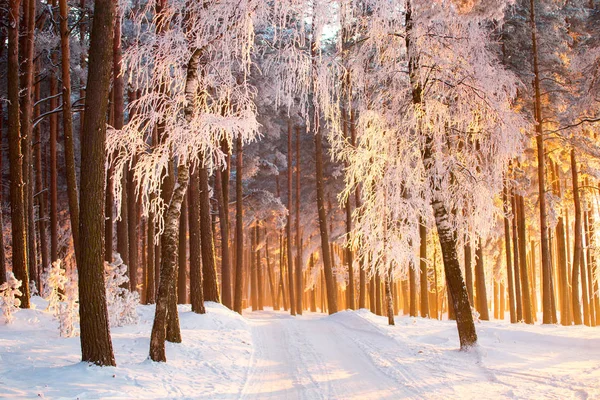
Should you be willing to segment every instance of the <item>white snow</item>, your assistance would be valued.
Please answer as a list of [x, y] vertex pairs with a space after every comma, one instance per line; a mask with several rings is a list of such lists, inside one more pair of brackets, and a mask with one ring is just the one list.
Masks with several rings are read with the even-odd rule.
[[291, 317], [282, 311], [245, 312], [245, 319], [217, 304], [207, 302], [207, 315], [196, 315], [186, 306], [180, 306], [183, 344], [167, 344], [167, 364], [147, 361], [149, 337], [154, 310], [152, 306], [139, 306], [140, 325], [112, 329], [117, 368], [102, 368], [80, 363], [79, 338], [59, 338], [57, 323], [45, 309], [45, 302], [35, 297], [36, 310], [22, 310], [15, 314], [15, 323], [0, 326], [0, 398], [126, 398], [161, 399], [165, 398], [324, 399], [435, 399], [542, 398], [571, 399], [599, 398], [600, 394], [600, 328], [578, 327], [512, 325], [504, 321], [477, 323], [480, 346], [468, 352], [459, 352], [455, 322], [398, 317], [394, 328], [387, 326], [387, 319], [373, 315], [366, 310], [341, 312], [332, 316], [308, 313], [303, 316]]

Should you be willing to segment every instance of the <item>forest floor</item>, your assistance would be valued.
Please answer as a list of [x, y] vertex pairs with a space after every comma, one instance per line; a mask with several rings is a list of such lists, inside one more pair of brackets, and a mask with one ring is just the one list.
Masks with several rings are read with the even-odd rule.
[[140, 323], [136, 325], [111, 329], [118, 368], [101, 368], [80, 363], [79, 338], [61, 338], [58, 334], [58, 323], [45, 310], [44, 300], [33, 298], [37, 309], [19, 311], [13, 324], [0, 326], [0, 397], [8, 398], [155, 399], [171, 398], [282, 399], [451, 399], [524, 398], [587, 399], [600, 398], [600, 328], [512, 325], [505, 321], [477, 323], [480, 346], [468, 352], [459, 352], [455, 322], [398, 317], [394, 327], [387, 326], [387, 318], [376, 316], [365, 310], [354, 312], [346, 311], [330, 316], [312, 313], [293, 317], [282, 311], [245, 312], [243, 318], [217, 304], [207, 302], [207, 314], [202, 316], [192, 313], [188, 306], [179, 306], [183, 344], [167, 344], [167, 363], [157, 364], [147, 360], [150, 333], [154, 306], [139, 306]]

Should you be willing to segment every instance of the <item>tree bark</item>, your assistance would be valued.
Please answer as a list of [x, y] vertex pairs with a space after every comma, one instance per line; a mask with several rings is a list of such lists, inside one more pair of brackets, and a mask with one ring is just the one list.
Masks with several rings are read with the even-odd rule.
[[[76, 258], [79, 251], [79, 203], [77, 185], [75, 158], [75, 150], [73, 132], [71, 96], [70, 52], [70, 45], [69, 41], [70, 31], [68, 24], [68, 12], [69, 8], [66, 0], [59, 0], [60, 16], [61, 50], [62, 99], [63, 115], [63, 126], [65, 153], [65, 161], [67, 184], [67, 189], [71, 227]], [[118, 29], [119, 35], [113, 36], [120, 41], [120, 27]], [[110, 24], [112, 29], [113, 23]], [[115, 26], [119, 26], [118, 22]], [[110, 37], [113, 37], [112, 32]]]
[[428, 282], [427, 259], [427, 229], [422, 220], [419, 226], [420, 242], [420, 295], [421, 293], [420, 302], [420, 309], [421, 317], [425, 318], [429, 318], [429, 304], [428, 297], [429, 293]]
[[[54, 113], [50, 115], [49, 123], [50, 121], [50, 237], [51, 241], [50, 250], [50, 261], [53, 262], [58, 259], [58, 191], [57, 176], [58, 178], [57, 161], [58, 121], [57, 114]], [[52, 67], [50, 71], [50, 110], [57, 110], [58, 102], [56, 96], [58, 92], [58, 85], [56, 77], [56, 70]], [[58, 64], [56, 52], [53, 52], [51, 57], [53, 66]], [[52, 8], [56, 9], [56, 0], [52, 0]]]
[[325, 208], [324, 191], [323, 162], [322, 135], [319, 127], [315, 127], [316, 168], [317, 203], [319, 222], [319, 227], [321, 239], [321, 245], [325, 278], [327, 293], [327, 303], [329, 315], [337, 312], [337, 293], [335, 277], [333, 273], [329, 242], [329, 234], [327, 224], [327, 217]]
[[20, 0], [10, 0], [8, 14], [8, 28], [7, 88], [8, 110], [8, 133], [9, 141], [10, 185], [11, 221], [12, 231], [12, 268], [15, 278], [22, 281], [21, 291], [22, 295], [18, 297], [21, 301], [21, 308], [29, 308], [29, 279], [27, 245], [27, 234], [25, 220], [25, 208], [22, 149], [22, 140], [20, 132], [19, 79], [19, 24]]
[[296, 315], [296, 304], [295, 293], [296, 289], [294, 285], [294, 276], [292, 248], [292, 198], [293, 180], [292, 157], [292, 123], [289, 119], [287, 123], [288, 131], [287, 164], [287, 189], [288, 187], [287, 196], [287, 206], [288, 212], [286, 228], [287, 246], [287, 262], [288, 284], [288, 292], [290, 304], [290, 315]]
[[198, 173], [199, 177], [200, 197], [200, 222], [201, 240], [203, 279], [203, 293], [205, 301], [220, 302], [215, 256], [211, 217], [210, 202], [210, 197], [208, 179], [208, 172], [206, 168], [200, 167]]
[[479, 238], [476, 249], [476, 282], [477, 304], [477, 310], [480, 314], [480, 319], [483, 320], [489, 321], [489, 313], [487, 297], [487, 291], [485, 279], [485, 275], [483, 253], [483, 245], [482, 240], [483, 239]]
[[[542, 123], [543, 119], [541, 104], [540, 77], [538, 59], [536, 18], [535, 13], [535, 0], [530, 0], [530, 20], [532, 47], [533, 68], [534, 77], [533, 81], [535, 96], [535, 108], [534, 112], [538, 163], [539, 209], [540, 207], [540, 234], [542, 269], [543, 295], [543, 324], [551, 324], [554, 319], [552, 313], [551, 266], [547, 221], [546, 200], [545, 196], [546, 190], [544, 136]], [[524, 259], [524, 253], [520, 254]], [[527, 319], [527, 309], [525, 313]]]
[[256, 260], [257, 282], [257, 290], [258, 310], [264, 310], [264, 296], [263, 279], [262, 266], [260, 254], [260, 228], [258, 222], [255, 227], [256, 235], [256, 249], [255, 254]]
[[518, 224], [518, 240], [520, 259], [520, 265], [521, 275], [520, 280], [521, 284], [522, 302], [524, 320], [528, 324], [533, 324], [534, 322], [532, 312], [532, 305], [529, 286], [529, 280], [526, 255], [526, 249], [527, 245], [525, 225], [525, 220], [524, 201], [523, 196], [517, 194], [516, 198], [517, 204]]
[[193, 312], [200, 314], [204, 314], [205, 312], [202, 277], [202, 264], [200, 214], [200, 193], [199, 172], [197, 167], [190, 179], [190, 185], [188, 193], [189, 199], [189, 224], [190, 246], [190, 287], [191, 307]]
[[228, 196], [225, 192], [225, 187], [224, 183], [225, 179], [229, 180], [227, 171], [223, 172], [217, 167], [215, 178], [215, 193], [217, 198], [217, 202], [219, 217], [219, 224], [221, 236], [221, 265], [222, 291], [221, 296], [223, 305], [231, 309], [233, 308], [232, 294], [231, 289], [231, 263], [230, 258], [229, 235], [228, 208]]
[[511, 249], [511, 243], [510, 236], [511, 238], [510, 225], [508, 215], [509, 215], [508, 200], [508, 190], [505, 182], [503, 190], [504, 232], [505, 249], [508, 286], [508, 294], [510, 317], [511, 323], [516, 323], [517, 321], [515, 301], [515, 297], [513, 271]]
[[298, 315], [302, 315], [303, 307], [303, 295], [304, 291], [303, 282], [303, 271], [302, 248], [302, 240], [300, 222], [300, 195], [301, 191], [300, 170], [300, 127], [296, 126], [296, 197], [295, 202], [296, 210], [296, 249], [297, 253], [296, 262], [295, 280], [296, 286], [295, 290], [296, 296], [296, 312]]
[[465, 274], [466, 286], [470, 303], [473, 307], [475, 305], [474, 302], [473, 278], [472, 255], [472, 251], [470, 238], [466, 235], [464, 248]]
[[178, 255], [177, 293], [177, 304], [187, 304], [187, 232], [188, 228], [187, 224], [188, 220], [188, 194], [186, 194], [182, 202], [180, 219], [179, 220], [179, 232]]
[[89, 67], [87, 85], [88, 90], [85, 105], [85, 119], [83, 127], [81, 147], [81, 199], [84, 206], [81, 211], [80, 230], [82, 238], [78, 262], [78, 268], [82, 361], [104, 366], [115, 366], [115, 363], [109, 329], [104, 278], [104, 254], [103, 231], [104, 223], [106, 139], [106, 118], [111, 69], [113, 30], [116, 3], [111, 0], [96, 0], [89, 55]]
[[236, 268], [235, 287], [234, 310], [240, 314], [242, 314], [243, 280], [243, 196], [242, 176], [243, 170], [243, 151], [242, 138], [237, 136], [236, 141], [236, 234], [235, 240], [236, 246]]
[[581, 307], [580, 290], [580, 263], [582, 251], [582, 225], [581, 206], [579, 194], [579, 189], [577, 163], [575, 150], [573, 147], [570, 152], [573, 192], [573, 198], [575, 211], [574, 234], [574, 245], [572, 269], [572, 278], [571, 282], [572, 292], [573, 320], [575, 325], [580, 325], [583, 323]]

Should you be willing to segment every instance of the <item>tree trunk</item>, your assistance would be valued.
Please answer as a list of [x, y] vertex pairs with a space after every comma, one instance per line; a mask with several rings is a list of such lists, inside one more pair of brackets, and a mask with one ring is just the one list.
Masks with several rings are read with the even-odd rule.
[[134, 167], [136, 160], [135, 157], [127, 174], [127, 201], [126, 205], [127, 209], [127, 222], [128, 242], [129, 246], [128, 251], [128, 265], [130, 289], [133, 292], [137, 290], [138, 282], [138, 228], [139, 220], [138, 222], [137, 199], [135, 188], [133, 165]]
[[[35, 188], [38, 211], [38, 222], [37, 224], [40, 241], [41, 266], [37, 271], [36, 279], [38, 290], [41, 290], [41, 275], [46, 268], [50, 265], [47, 238], [47, 227], [46, 204], [43, 181], [42, 156], [42, 147], [41, 130], [38, 124], [34, 129], [34, 147], [35, 169]], [[40, 82], [36, 86], [36, 99], [39, 100], [40, 96]], [[2, 246], [0, 257], [0, 263], [4, 263], [3, 245]], [[35, 112], [35, 118], [39, 117], [40, 110], [38, 105]], [[0, 229], [3, 229], [2, 217], [0, 214]], [[0, 244], [4, 244], [3, 243], [1, 234], [0, 236]], [[0, 174], [2, 170], [0, 166]], [[0, 133], [1, 136], [1, 128]]]
[[264, 310], [264, 296], [263, 279], [262, 266], [260, 254], [260, 228], [258, 222], [255, 228], [256, 234], [256, 250], [255, 254], [256, 260], [257, 282], [257, 290], [258, 310]]
[[[4, 231], [3, 213], [0, 211], [0, 285], [6, 282], [6, 277], [7, 267], [5, 250]], [[4, 106], [0, 105], [0, 147], [4, 148], [4, 128], [3, 124], [4, 116], [3, 107]], [[2, 199], [3, 169], [2, 156], [0, 153], [0, 204], [2, 204]], [[0, 48], [0, 56], [1, 58], [4, 47], [4, 43]], [[5, 38], [3, 35], [0, 39], [4, 42]]]
[[236, 266], [235, 289], [234, 310], [240, 314], [242, 314], [243, 279], [243, 196], [242, 176], [243, 158], [243, 147], [241, 137], [237, 137], [236, 140], [236, 235], [235, 239], [236, 247]]
[[479, 237], [476, 249], [476, 282], [477, 304], [477, 310], [480, 314], [480, 319], [482, 320], [489, 321], [489, 313], [487, 297], [487, 291], [485, 279], [485, 275], [483, 253], [483, 246], [482, 239]]
[[288, 187], [287, 196], [287, 206], [288, 212], [286, 228], [287, 246], [287, 261], [288, 283], [288, 290], [290, 305], [290, 315], [296, 315], [296, 308], [295, 291], [293, 272], [292, 239], [292, 182], [293, 178], [292, 161], [292, 124], [291, 120], [288, 120], [288, 138], [287, 167], [288, 171], [287, 176], [287, 189]]
[[578, 174], [576, 156], [574, 147], [572, 148], [570, 154], [572, 175], [573, 197], [575, 212], [574, 235], [574, 245], [572, 269], [572, 282], [571, 280], [572, 295], [573, 317], [575, 325], [581, 325], [583, 322], [582, 317], [580, 293], [580, 285], [579, 281], [580, 277], [580, 263], [582, 251], [582, 225], [581, 206], [579, 192]]
[[155, 267], [155, 249], [154, 238], [155, 234], [154, 219], [154, 215], [150, 212], [147, 219], [147, 239], [146, 278], [146, 304], [154, 304], [156, 296], [155, 285], [156, 285], [155, 278], [156, 274]]
[[206, 312], [204, 302], [202, 276], [201, 234], [200, 223], [200, 188], [198, 167], [190, 177], [190, 185], [188, 193], [189, 199], [189, 225], [190, 247], [190, 289], [191, 305], [192, 311], [199, 314], [203, 314]]
[[115, 363], [109, 329], [104, 276], [105, 249], [103, 239], [105, 190], [106, 130], [106, 118], [110, 81], [113, 33], [112, 25], [114, 21], [116, 3], [111, 0], [96, 0], [91, 37], [87, 86], [88, 90], [85, 105], [85, 119], [83, 127], [81, 147], [81, 198], [83, 206], [80, 219], [81, 244], [78, 262], [78, 268], [82, 361], [104, 366], [115, 366]]
[[295, 278], [296, 288], [295, 292], [296, 296], [296, 312], [298, 315], [302, 315], [303, 307], [303, 295], [304, 291], [303, 282], [303, 271], [302, 248], [302, 240], [300, 222], [300, 194], [301, 190], [300, 175], [300, 127], [296, 126], [296, 197], [295, 202], [296, 210], [296, 253], [297, 251]]
[[[75, 158], [75, 150], [73, 132], [71, 94], [70, 51], [70, 46], [69, 42], [70, 30], [68, 24], [68, 13], [69, 7], [66, 0], [59, 0], [60, 16], [61, 56], [62, 87], [63, 127], [65, 151], [65, 161], [67, 184], [67, 189], [71, 227], [76, 258], [79, 252], [79, 203], [77, 185]], [[120, 55], [120, 27], [115, 29], [115, 41], [118, 41], [119, 53]], [[119, 130], [122, 126], [122, 111], [121, 113], [121, 124], [119, 127], [115, 122], [115, 128]], [[115, 59], [115, 66], [118, 62], [120, 72], [120, 62]], [[117, 85], [115, 80], [115, 91], [117, 91]], [[121, 110], [124, 108], [121, 102]], [[113, 37], [112, 32], [110, 37]]]
[[[557, 249], [558, 257], [558, 264], [560, 296], [561, 324], [565, 326], [571, 325], [571, 318], [568, 297], [568, 275], [566, 247], [565, 226], [562, 211], [559, 216], [556, 228]], [[562, 193], [560, 181], [560, 172], [557, 164], [554, 167], [555, 174], [556, 190], [558, 196], [562, 198]], [[535, 269], [535, 263], [531, 266]]]
[[474, 306], [473, 278], [472, 255], [472, 251], [470, 239], [467, 235], [465, 238], [464, 253], [465, 266], [464, 264], [465, 271], [465, 276], [466, 284], [469, 300], [471, 305]]
[[277, 290], [276, 286], [275, 277], [272, 266], [270, 260], [268, 234], [265, 228], [265, 251], [267, 267], [267, 271], [269, 275], [269, 282], [271, 294], [273, 305], [273, 309], [276, 311], [280, 309]]
[[228, 208], [228, 196], [225, 192], [225, 188], [224, 181], [229, 179], [227, 171], [222, 172], [220, 168], [216, 168], [215, 175], [215, 193], [217, 198], [217, 202], [219, 217], [219, 223], [221, 235], [221, 266], [222, 292], [221, 294], [223, 305], [231, 309], [233, 308], [232, 294], [231, 289], [231, 263], [230, 258], [229, 235]]
[[208, 172], [206, 168], [200, 167], [198, 172], [199, 176], [200, 198], [200, 223], [201, 239], [203, 279], [203, 292], [205, 301], [220, 302], [215, 256], [214, 245], [211, 222], [210, 198], [208, 178]]
[[412, 317], [418, 316], [417, 307], [417, 291], [416, 280], [417, 282], [416, 273], [416, 268], [411, 261], [409, 267], [409, 289], [410, 307], [410, 311], [409, 315]]
[[420, 309], [421, 317], [425, 318], [429, 318], [429, 302], [428, 297], [429, 293], [428, 282], [427, 259], [427, 229], [422, 220], [419, 226], [420, 242], [420, 292], [421, 296], [420, 300]]
[[520, 259], [520, 265], [521, 275], [520, 280], [521, 284], [522, 302], [524, 320], [528, 324], [533, 324], [534, 322], [532, 312], [532, 305], [529, 287], [529, 280], [526, 255], [526, 250], [527, 244], [525, 226], [525, 218], [524, 201], [523, 196], [517, 194], [516, 199], [517, 203], [518, 227], [518, 240]]
[[503, 190], [504, 232], [505, 249], [508, 286], [508, 297], [511, 323], [516, 323], [517, 321], [515, 302], [515, 297], [513, 271], [511, 249], [511, 242], [510, 238], [511, 236], [509, 219], [508, 218], [509, 213], [508, 202], [508, 190], [505, 183]]
[[[58, 175], [57, 164], [58, 118], [56, 113], [50, 114], [50, 207], [50, 237], [51, 241], [50, 250], [50, 261], [53, 262], [58, 259], [58, 188], [57, 179]], [[58, 102], [56, 96], [58, 92], [58, 86], [55, 68], [50, 68], [50, 110], [57, 110]], [[58, 64], [56, 52], [53, 52], [51, 57], [53, 66]], [[52, 8], [56, 9], [56, 0], [52, 0]]]
[[27, 232], [28, 270], [30, 279], [35, 280], [37, 273], [37, 260], [34, 206], [33, 201], [33, 189], [32, 128], [34, 93], [34, 45], [36, 0], [27, 0], [23, 5], [23, 31], [21, 52], [23, 69], [21, 79], [22, 92], [21, 105], [21, 134], [23, 158], [22, 163], [24, 188], [25, 220]]
[[[530, 19], [534, 76], [535, 108], [534, 112], [538, 163], [538, 176], [539, 196], [540, 218], [540, 235], [542, 267], [543, 297], [543, 324], [551, 324], [554, 318], [552, 314], [551, 265], [548, 235], [546, 203], [545, 153], [544, 146], [544, 136], [542, 123], [543, 119], [541, 104], [540, 79], [538, 60], [537, 37], [537, 32], [535, 12], [535, 0], [530, 0]], [[524, 258], [524, 252], [520, 255]], [[525, 314], [527, 319], [527, 309]], [[523, 296], [527, 295], [524, 291]]]
[[182, 202], [180, 219], [179, 220], [178, 266], [177, 283], [177, 304], [187, 304], [187, 235], [188, 225], [187, 227], [188, 219], [188, 194], [186, 194]]
[[177, 185], [173, 191], [164, 219], [164, 231], [161, 237], [161, 254], [160, 281], [157, 295], [155, 316], [151, 334], [150, 347], [150, 357], [153, 361], [162, 362], [166, 362], [165, 345], [165, 341], [167, 338], [167, 326], [169, 315], [172, 311], [168, 305], [172, 300], [169, 298], [177, 293], [170, 294], [175, 290], [175, 283], [177, 272], [177, 254], [179, 225], [179, 221], [183, 199], [188, 186], [189, 174], [187, 165], [180, 165], [178, 169]]
[[18, 56], [19, 46], [19, 28], [20, 0], [10, 0], [8, 14], [8, 28], [7, 89], [8, 109], [8, 133], [9, 141], [10, 185], [11, 221], [12, 229], [12, 268], [15, 278], [22, 281], [21, 291], [22, 295], [18, 297], [21, 301], [21, 308], [29, 308], [29, 280], [27, 250], [27, 234], [25, 220], [25, 207], [23, 174], [22, 143], [20, 132], [19, 81], [19, 60]]

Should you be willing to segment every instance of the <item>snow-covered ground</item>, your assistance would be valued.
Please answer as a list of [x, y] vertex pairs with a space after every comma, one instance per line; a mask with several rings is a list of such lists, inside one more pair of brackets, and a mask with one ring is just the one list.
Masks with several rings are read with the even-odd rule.
[[293, 318], [281, 311], [245, 312], [245, 319], [219, 305], [207, 303], [207, 315], [201, 316], [191, 313], [188, 306], [180, 307], [183, 344], [167, 344], [167, 364], [156, 364], [147, 360], [153, 306], [139, 306], [140, 325], [113, 329], [113, 340], [118, 368], [101, 368], [80, 363], [79, 338], [59, 338], [57, 324], [44, 310], [44, 302], [36, 297], [37, 310], [20, 310], [13, 325], [0, 325], [0, 398], [132, 398], [155, 399], [161, 398], [330, 399], [435, 399], [542, 398], [571, 399], [600, 398], [600, 328], [576, 327], [511, 325], [505, 322], [486, 322], [477, 324], [480, 346], [469, 352], [459, 352], [455, 322], [397, 317], [395, 327], [388, 327], [386, 318], [375, 316], [365, 310], [354, 312], [345, 311], [332, 316], [309, 314]]

